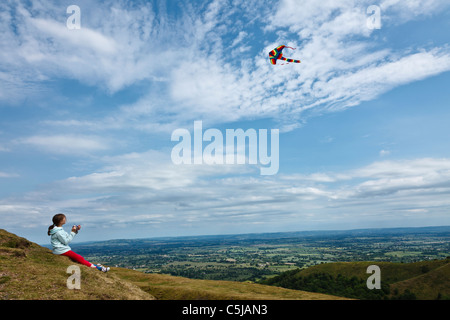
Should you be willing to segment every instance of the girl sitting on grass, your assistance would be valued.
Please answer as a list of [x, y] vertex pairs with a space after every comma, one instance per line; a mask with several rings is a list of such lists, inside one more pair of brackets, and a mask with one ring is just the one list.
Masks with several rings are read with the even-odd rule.
[[59, 213], [54, 216], [52, 220], [54, 225], [49, 226], [48, 231], [48, 235], [51, 236], [51, 242], [53, 249], [53, 254], [63, 255], [68, 257], [72, 260], [92, 268], [96, 268], [101, 271], [105, 272], [109, 271], [110, 267], [105, 267], [99, 264], [95, 265], [87, 261], [80, 255], [72, 251], [68, 244], [72, 241], [73, 237], [77, 234], [81, 227], [79, 226], [73, 226], [70, 234], [63, 230], [62, 225], [66, 224], [66, 217], [63, 213]]

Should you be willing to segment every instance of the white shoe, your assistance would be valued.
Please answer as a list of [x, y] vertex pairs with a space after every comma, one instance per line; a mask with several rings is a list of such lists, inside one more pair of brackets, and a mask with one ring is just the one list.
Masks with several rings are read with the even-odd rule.
[[98, 270], [102, 271], [103, 272], [107, 272], [111, 269], [108, 267], [104, 267], [104, 266], [100, 264], [96, 264]]

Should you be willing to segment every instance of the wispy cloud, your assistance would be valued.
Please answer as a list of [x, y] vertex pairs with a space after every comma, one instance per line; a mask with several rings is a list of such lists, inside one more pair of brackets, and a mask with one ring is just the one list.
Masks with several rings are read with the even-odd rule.
[[[317, 172], [310, 175], [282, 175], [271, 177], [251, 176], [252, 168], [244, 166], [176, 166], [167, 161], [167, 153], [153, 151], [144, 153], [135, 153], [103, 159], [104, 166], [91, 174], [69, 178], [46, 185], [20, 199], [3, 199], [0, 203], [0, 209], [9, 214], [14, 211], [29, 216], [30, 220], [42, 224], [42, 217], [51, 210], [66, 211], [91, 223], [102, 223], [107, 216], [107, 225], [112, 228], [137, 223], [147, 223], [170, 224], [174, 229], [183, 227], [187, 222], [202, 224], [207, 222], [237, 226], [246, 221], [250, 222], [261, 221], [266, 229], [290, 220], [294, 227], [314, 225], [315, 221], [359, 219], [362, 213], [373, 217], [367, 221], [381, 223], [386, 220], [401, 220], [404, 214], [414, 214], [413, 219], [433, 222], [444, 221], [445, 211], [450, 205], [450, 160], [429, 158], [412, 160], [375, 162], [367, 166], [344, 172]], [[34, 203], [36, 214], [26, 212]]]
[[[0, 40], [6, 50], [2, 53], [4, 70], [17, 75], [19, 70], [28, 69], [25, 78], [3, 81], [6, 87], [18, 86], [18, 90], [2, 91], [0, 95], [7, 99], [27, 83], [39, 86], [38, 78], [68, 77], [89, 85], [95, 85], [113, 93], [143, 81], [148, 81], [148, 92], [134, 105], [123, 106], [125, 112], [139, 109], [140, 114], [132, 123], [133, 128], [164, 128], [166, 124], [177, 125], [201, 118], [216, 123], [252, 119], [271, 118], [281, 123], [286, 131], [295, 129], [308, 115], [345, 109], [372, 99], [395, 87], [442, 73], [450, 70], [450, 50], [445, 47], [427, 48], [392, 48], [379, 40], [374, 44], [374, 31], [366, 26], [368, 1], [303, 1], [301, 6], [297, 1], [285, 1], [276, 2], [231, 3], [227, 1], [215, 1], [205, 4], [188, 4], [180, 6], [181, 14], [175, 18], [161, 10], [156, 18], [153, 7], [150, 3], [131, 8], [126, 2], [102, 2], [102, 6], [96, 6], [88, 2], [81, 3], [82, 15], [82, 29], [69, 31], [65, 25], [66, 13], [57, 5], [46, 6], [40, 1], [32, 7], [22, 4], [2, 4], [5, 18], [2, 27], [5, 31]], [[438, 12], [449, 5], [444, 1], [385, 1], [380, 4], [386, 28]], [[298, 48], [292, 55], [302, 60], [302, 64], [275, 68], [267, 63], [267, 52], [280, 43], [285, 43]], [[130, 124], [119, 113], [115, 119], [121, 119], [121, 125]], [[152, 118], [152, 126], [145, 125]], [[240, 14], [240, 23], [234, 16]], [[106, 127], [108, 121], [101, 121]]]
[[[301, 6], [295, 1], [282, 1], [276, 7], [277, 11], [264, 17], [269, 23], [266, 27], [266, 37], [272, 33], [281, 34], [276, 41], [264, 44], [256, 56], [242, 55], [230, 61], [228, 48], [217, 46], [209, 56], [207, 50], [198, 49], [192, 57], [185, 55], [185, 61], [174, 71], [171, 83], [171, 97], [177, 103], [178, 109], [182, 104], [194, 116], [201, 116], [214, 120], [230, 121], [269, 117], [282, 122], [285, 129], [291, 130], [308, 115], [345, 109], [373, 99], [395, 87], [436, 75], [450, 70], [450, 50], [446, 47], [439, 47], [426, 50], [420, 47], [414, 48], [395, 49], [382, 45], [374, 46], [373, 31], [367, 27], [367, 4], [354, 1], [326, 2], [305, 1]], [[393, 24], [412, 20], [425, 13], [433, 14], [446, 5], [442, 2], [422, 3], [426, 10], [416, 14], [415, 6], [405, 5], [400, 2], [387, 2], [382, 4], [383, 17], [391, 17]], [[274, 68], [267, 64], [267, 52], [280, 43], [286, 43], [299, 49], [289, 53], [303, 60], [302, 65]], [[238, 33], [234, 38], [232, 45], [242, 40], [244, 34]], [[203, 32], [204, 41], [209, 43], [208, 32]], [[225, 22], [217, 18], [215, 26]], [[401, 11], [401, 18], [394, 20]]]
[[385, 149], [381, 150], [380, 150], [379, 154], [381, 155], [379, 156], [386, 156], [390, 154], [390, 151], [388, 150], [383, 150]]
[[37, 136], [32, 136], [24, 138], [15, 139], [15, 144], [19, 144], [30, 145], [45, 152], [70, 155], [89, 154], [89, 153], [101, 150], [106, 150], [110, 148], [109, 143], [105, 139], [93, 136], [84, 136], [80, 135], [76, 136], [72, 135], [48, 135], [46, 136], [41, 135]]
[[[1, 6], [4, 18], [1, 26], [3, 34], [0, 38], [2, 49], [2, 67], [10, 72], [23, 69], [29, 69], [29, 76], [21, 81], [36, 81], [36, 73], [50, 78], [57, 77], [65, 77], [78, 80], [82, 83], [99, 86], [112, 93], [139, 81], [158, 77], [158, 71], [168, 65], [175, 56], [169, 48], [172, 43], [165, 30], [166, 26], [156, 22], [151, 3], [141, 3], [140, 8], [132, 8], [121, 2], [105, 1], [100, 3], [84, 2], [80, 4], [82, 21], [81, 30], [69, 30], [66, 26], [66, 8], [51, 2], [38, 0], [31, 5], [24, 2], [2, 2]], [[160, 22], [165, 18], [161, 15]]]
[[9, 173], [0, 171], [0, 178], [11, 178], [18, 177], [18, 175], [14, 173]]
[[[17, 226], [25, 220], [31, 226], [45, 223], [50, 212], [69, 211], [72, 218], [113, 227], [126, 227], [133, 224], [173, 225], [180, 230], [187, 226], [234, 226], [254, 223], [266, 228], [300, 228], [339, 221], [378, 221], [401, 220], [406, 215], [422, 221], [445, 221], [450, 189], [450, 167], [448, 158], [428, 158], [423, 153], [416, 159], [375, 162], [352, 169], [330, 171], [315, 169], [309, 174], [303, 173], [301, 167], [295, 167], [292, 174], [281, 173], [272, 177], [261, 177], [257, 167], [247, 165], [175, 166], [170, 160], [170, 132], [179, 127], [190, 128], [194, 120], [203, 120], [206, 126], [229, 124], [233, 126], [243, 120], [272, 120], [285, 131], [292, 131], [313, 116], [347, 109], [376, 98], [394, 88], [450, 71], [450, 50], [448, 46], [432, 42], [402, 45], [386, 40], [389, 30], [432, 17], [449, 8], [448, 1], [413, 1], [385, 0], [378, 3], [382, 14], [382, 29], [374, 30], [367, 28], [367, 8], [372, 1], [292, 1], [219, 1], [177, 3], [174, 12], [166, 9], [163, 2], [95, 1], [82, 0], [77, 2], [81, 9], [81, 30], [66, 29], [67, 9], [56, 1], [0, 1], [0, 100], [7, 116], [16, 120], [9, 128], [17, 131], [2, 135], [1, 153], [9, 156], [24, 147], [54, 155], [73, 156], [89, 163], [88, 170], [36, 187], [35, 191], [0, 199], [2, 223]], [[268, 61], [268, 52], [279, 44], [286, 44], [298, 49], [285, 51], [285, 55], [302, 60], [301, 64], [273, 67]], [[26, 99], [29, 105], [46, 106], [45, 110], [33, 109], [29, 127], [16, 126], [18, 111], [4, 108], [3, 104], [20, 104]], [[79, 101], [71, 101], [67, 92], [72, 89], [58, 80], [80, 83]], [[328, 132], [321, 133], [321, 145], [337, 144], [341, 140]], [[377, 144], [374, 154], [377, 160], [386, 160], [389, 150]], [[5, 167], [0, 173], [1, 179], [14, 177]], [[19, 221], [14, 219], [15, 214], [24, 217]], [[156, 135], [163, 140], [150, 141]]]

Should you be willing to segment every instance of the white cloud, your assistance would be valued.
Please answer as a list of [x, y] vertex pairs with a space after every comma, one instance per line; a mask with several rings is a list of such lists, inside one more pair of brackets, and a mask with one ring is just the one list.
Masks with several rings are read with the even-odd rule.
[[[8, 90], [0, 91], [0, 99], [13, 100], [18, 97], [21, 88], [40, 86], [36, 79], [51, 79], [55, 77], [68, 77], [89, 85], [97, 86], [113, 93], [142, 81], [149, 81], [148, 90], [135, 105], [128, 105], [111, 117], [99, 122], [102, 126], [131, 126], [138, 129], [162, 129], [201, 118], [212, 123], [264, 118], [279, 120], [285, 132], [294, 129], [311, 113], [341, 110], [371, 99], [397, 86], [429, 77], [450, 70], [450, 53], [448, 48], [421, 49], [419, 43], [416, 48], [393, 49], [387, 46], [374, 46], [373, 31], [366, 26], [368, 1], [303, 1], [300, 6], [297, 1], [287, 0], [274, 4], [269, 11], [267, 4], [259, 2], [231, 4], [227, 1], [213, 1], [205, 5], [185, 4], [180, 6], [180, 13], [176, 18], [162, 10], [156, 15], [151, 3], [132, 8], [125, 2], [105, 2], [99, 7], [88, 1], [80, 3], [82, 22], [81, 30], [68, 30], [65, 26], [66, 13], [59, 13], [61, 8], [38, 0], [31, 7], [19, 2], [15, 13], [12, 4], [3, 4], [3, 33], [0, 42], [5, 51], [1, 53], [4, 69], [9, 71], [0, 80]], [[449, 5], [444, 1], [385, 1], [380, 4], [385, 28], [436, 13]], [[285, 53], [302, 60], [301, 64], [275, 68], [268, 63], [267, 52], [280, 43], [286, 43], [299, 49]], [[139, 117], [133, 117], [129, 111], [138, 109]], [[254, 32], [266, 32], [260, 36], [256, 40]], [[262, 41], [275, 36], [279, 37], [274, 41]], [[28, 70], [21, 78], [21, 70]], [[262, 30], [255, 28], [258, 22]], [[253, 42], [245, 42], [253, 36]]]
[[66, 26], [66, 20], [69, 16], [61, 6], [53, 5], [47, 1], [36, 1], [31, 5], [20, 2], [14, 3], [2, 3], [2, 7], [4, 19], [1, 26], [3, 33], [0, 39], [0, 43], [3, 49], [1, 54], [2, 60], [1, 64], [8, 73], [19, 74], [19, 70], [27, 70], [20, 82], [14, 82], [18, 85], [28, 82], [39, 84], [39, 79], [35, 76], [40, 74], [47, 78], [62, 77], [78, 80], [85, 84], [98, 86], [112, 93], [139, 81], [158, 78], [160, 71], [167, 67], [176, 56], [170, 47], [177, 39], [170, 37], [169, 33], [174, 31], [167, 26], [157, 24], [150, 3], [136, 8], [130, 8], [125, 3], [106, 1], [99, 5], [86, 1], [79, 4], [81, 8], [81, 30], [69, 30]]
[[421, 159], [396, 161], [385, 161], [377, 162], [362, 168], [352, 171], [347, 174], [355, 180], [362, 179], [365, 181], [359, 183], [353, 187], [346, 190], [345, 197], [354, 198], [375, 198], [379, 196], [386, 197], [395, 196], [399, 199], [404, 198], [414, 203], [414, 197], [420, 198], [450, 192], [450, 163], [449, 159], [442, 159], [425, 158]]
[[313, 105], [324, 104], [326, 109], [333, 110], [337, 110], [358, 104], [362, 101], [367, 101], [372, 99], [392, 88], [397, 86], [415, 81], [450, 70], [450, 54], [446, 53], [441, 53], [440, 50], [434, 50], [430, 52], [422, 52], [409, 55], [400, 59], [366, 67], [356, 72], [349, 72], [326, 81], [318, 81], [315, 86], [324, 98], [319, 99]]
[[9, 178], [18, 177], [18, 175], [13, 173], [9, 173], [0, 171], [0, 178]]
[[105, 139], [93, 136], [71, 135], [37, 135], [24, 138], [16, 139], [14, 142], [18, 144], [31, 145], [46, 152], [58, 154], [86, 154], [101, 150], [106, 150], [110, 148], [109, 144]]
[[25, 215], [29, 221], [42, 224], [39, 220], [49, 212], [68, 212], [79, 221], [91, 224], [105, 224], [109, 228], [139, 223], [147, 223], [151, 229], [157, 225], [170, 225], [173, 230], [182, 228], [185, 223], [198, 224], [211, 223], [236, 228], [243, 223], [264, 222], [261, 227], [268, 228], [284, 225], [295, 228], [321, 221], [348, 223], [358, 220], [363, 224], [369, 225], [375, 221], [382, 222], [403, 219], [407, 214], [412, 219], [429, 219], [430, 223], [445, 223], [448, 218], [447, 210], [450, 206], [450, 160], [429, 158], [397, 161], [381, 161], [356, 169], [343, 172], [317, 172], [307, 176], [295, 174], [266, 177], [249, 175], [253, 169], [245, 165], [173, 165], [166, 152], [151, 151], [143, 153], [133, 153], [120, 156], [103, 158], [103, 166], [94, 172], [81, 176], [76, 176], [42, 186], [37, 191], [26, 194], [19, 198], [4, 199], [0, 201], [0, 214], [15, 212]]
[[[367, 17], [365, 4], [353, 1], [306, 1], [299, 5], [297, 1], [282, 1], [277, 7], [277, 11], [267, 20], [271, 22], [266, 29], [275, 33], [281, 27], [297, 33], [297, 37], [281, 38], [265, 47], [258, 56], [251, 58], [244, 55], [234, 63], [227, 60], [227, 48], [217, 49], [209, 56], [201, 49], [196, 50], [194, 56], [186, 55], [185, 60], [173, 73], [171, 85], [171, 95], [184, 117], [206, 117], [214, 121], [234, 121], [244, 119], [271, 117], [282, 122], [284, 130], [292, 130], [307, 112], [318, 112], [341, 110], [371, 100], [395, 87], [436, 75], [450, 70], [450, 53], [447, 47], [424, 50], [419, 48], [415, 51], [408, 48], [394, 50], [388, 47], [375, 47], [370, 35], [374, 32], [366, 26]], [[295, 51], [287, 51], [285, 55], [300, 58], [303, 64], [276, 68], [268, 66], [266, 53], [280, 42], [299, 48]], [[415, 11], [416, 6], [390, 2], [383, 6], [390, 9], [384, 15], [394, 17], [401, 12], [403, 22], [411, 20], [422, 14]], [[422, 3], [428, 14], [436, 13], [445, 3], [436, 1], [433, 5]], [[241, 41], [245, 35], [241, 32], [235, 36], [232, 45]], [[205, 29], [220, 25], [221, 20], [206, 24]], [[209, 43], [208, 33], [203, 31], [201, 39]]]
[[414, 0], [410, 1], [392, 0], [385, 0], [381, 1], [379, 5], [382, 11], [383, 19], [388, 21], [389, 23], [394, 24], [404, 23], [411, 20], [428, 16], [446, 9], [449, 5], [448, 1], [442, 0]]
[[[113, 94], [136, 84], [141, 84], [134, 100], [111, 110], [100, 104], [101, 115], [73, 116], [83, 104], [73, 102], [51, 119], [41, 119], [40, 125], [51, 126], [52, 134], [33, 133], [9, 143], [6, 151], [18, 146], [29, 146], [45, 152], [68, 155], [91, 155], [116, 149], [118, 143], [107, 137], [109, 133], [128, 134], [127, 129], [152, 131], [164, 134], [180, 127], [192, 127], [192, 121], [202, 119], [208, 128], [215, 123], [271, 118], [279, 121], [286, 131], [295, 129], [310, 114], [341, 110], [375, 98], [395, 87], [450, 71], [450, 52], [448, 47], [422, 48], [422, 43], [404, 49], [382, 41], [374, 45], [374, 31], [366, 27], [366, 10], [371, 1], [289, 1], [273, 2], [247, 1], [234, 6], [228, 1], [213, 1], [207, 4], [181, 4], [179, 14], [170, 15], [161, 10], [157, 17], [151, 2], [134, 6], [127, 1], [80, 2], [82, 13], [82, 30], [65, 29], [66, 10], [58, 4], [38, 0], [31, 2], [0, 2], [0, 101], [14, 101], [38, 96], [46, 102], [50, 90], [46, 83], [60, 78], [76, 80]], [[6, 224], [19, 223], [10, 216], [21, 214], [30, 225], [41, 222], [51, 212], [67, 211], [80, 220], [111, 226], [146, 223], [183, 225], [207, 222], [227, 225], [261, 222], [267, 226], [298, 226], [316, 221], [353, 221], [357, 219], [395, 219], [407, 213], [435, 220], [448, 217], [444, 211], [450, 206], [450, 160], [429, 158], [398, 161], [380, 161], [364, 167], [343, 172], [318, 172], [269, 177], [253, 176], [258, 168], [243, 165], [218, 166], [172, 165], [168, 149], [103, 158], [93, 164], [98, 170], [50, 183], [24, 195], [0, 200], [0, 213]], [[379, 3], [382, 10], [383, 30], [435, 14], [449, 5], [447, 1], [402, 1], [386, 0]], [[285, 56], [302, 59], [302, 64], [272, 67], [268, 62], [267, 52], [281, 43], [296, 47], [295, 51], [286, 49]], [[0, 177], [11, 177], [9, 173], [1, 171]], [[379, 155], [387, 155], [388, 150], [382, 150]]]
[[[94, 53], [109, 55], [116, 54], [118, 49], [117, 43], [111, 38], [105, 36], [99, 32], [86, 27], [76, 30], [70, 30], [63, 24], [50, 20], [29, 18], [31, 26], [35, 28], [48, 37], [51, 37], [59, 43], [64, 43], [74, 50], [79, 52], [84, 50], [88, 50]], [[42, 55], [40, 58], [44, 58]]]
[[[304, 1], [299, 6], [297, 1], [288, 0], [281, 2], [271, 20], [268, 30], [276, 30], [281, 27], [298, 34], [301, 47], [296, 54], [302, 58], [302, 66], [297, 69], [300, 75], [298, 77], [282, 78], [284, 82], [292, 84], [292, 88], [287, 88], [278, 92], [278, 98], [289, 97], [293, 103], [292, 113], [295, 114], [310, 110], [319, 112], [341, 110], [375, 98], [381, 94], [400, 85], [419, 80], [450, 70], [450, 53], [447, 47], [427, 50], [419, 49], [415, 52], [409, 48], [394, 50], [388, 47], [383, 48], [375, 47], [371, 35], [374, 31], [366, 27], [367, 14], [365, 10], [370, 3], [353, 1]], [[413, 5], [403, 1], [388, 1], [379, 5], [383, 8], [382, 18], [390, 17], [394, 20], [401, 12], [402, 18], [394, 22], [396, 23], [412, 20], [423, 14], [417, 8], [422, 6], [427, 14], [435, 13], [449, 4], [442, 1], [435, 1], [431, 3], [424, 1], [418, 1]], [[284, 37], [278, 40], [286, 42]], [[383, 27], [389, 29], [389, 24]]]

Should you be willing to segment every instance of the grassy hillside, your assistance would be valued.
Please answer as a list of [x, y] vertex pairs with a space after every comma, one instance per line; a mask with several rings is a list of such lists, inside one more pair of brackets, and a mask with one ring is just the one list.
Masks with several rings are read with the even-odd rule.
[[147, 274], [127, 269], [119, 268], [115, 268], [114, 272], [122, 278], [127, 280], [138, 286], [143, 290], [151, 294], [161, 300], [252, 300], [338, 300], [342, 298], [324, 294], [307, 292], [251, 283], [238, 282], [232, 281], [205, 280], [191, 279], [167, 275], [155, 274]]
[[128, 269], [114, 268], [109, 272], [105, 273], [80, 265], [81, 273], [81, 290], [68, 290], [66, 283], [70, 274], [66, 273], [67, 267], [74, 264], [68, 257], [54, 255], [50, 250], [4, 230], [0, 229], [0, 299], [8, 299], [83, 300], [141, 300], [145, 299], [176, 300], [180, 299], [187, 300], [236, 300], [240, 299], [253, 300], [261, 299], [268, 300], [284, 299], [317, 300], [326, 300], [343, 299], [333, 296], [256, 284], [228, 281], [196, 280], [160, 274], [146, 274]]
[[[403, 298], [427, 300], [438, 299], [450, 299], [450, 259], [441, 260], [425, 261], [413, 263], [369, 262], [342, 262], [321, 264], [306, 269], [290, 271], [268, 280], [263, 283], [267, 284], [294, 289], [307, 290], [356, 298], [366, 298], [399, 299]], [[366, 274], [368, 265], [375, 265], [380, 266], [382, 290], [380, 291], [367, 289], [366, 284], [367, 278], [372, 274]]]
[[400, 294], [406, 291], [413, 292], [418, 299], [443, 299], [450, 300], [450, 263], [447, 263], [423, 274], [391, 284], [391, 292], [394, 293], [398, 292]]
[[143, 291], [138, 287], [129, 282], [122, 279], [113, 273], [104, 273], [97, 270], [80, 265], [81, 275], [81, 290], [71, 290], [67, 288], [67, 280], [70, 274], [66, 273], [68, 266], [75, 264], [67, 257], [55, 255], [48, 249], [0, 229], [0, 299], [15, 299], [76, 300], [129, 300], [156, 299], [150, 294]]

